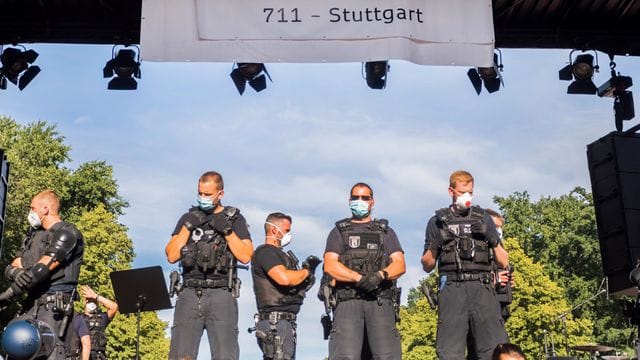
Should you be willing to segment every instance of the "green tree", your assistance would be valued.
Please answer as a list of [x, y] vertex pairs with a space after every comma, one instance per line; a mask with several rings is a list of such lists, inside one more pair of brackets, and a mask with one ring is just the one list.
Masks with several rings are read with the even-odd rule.
[[[83, 234], [85, 242], [84, 262], [80, 275], [80, 283], [89, 285], [99, 293], [113, 299], [114, 295], [109, 276], [110, 271], [129, 269], [134, 258], [133, 244], [127, 234], [127, 228], [118, 222], [118, 218], [129, 204], [119, 195], [112, 167], [103, 161], [93, 161], [81, 164], [74, 170], [67, 168], [70, 147], [64, 143], [64, 137], [58, 133], [55, 127], [43, 121], [22, 125], [7, 117], [0, 116], [0, 148], [4, 149], [11, 164], [10, 180], [6, 214], [7, 226], [4, 234], [2, 259], [3, 266], [13, 259], [22, 242], [23, 235], [28, 226], [26, 219], [31, 197], [43, 189], [53, 189], [60, 195], [62, 204], [61, 214], [64, 219], [73, 222]], [[145, 359], [166, 359], [169, 345], [164, 330], [167, 324], [159, 319], [156, 313], [144, 313], [141, 318], [141, 357]], [[134, 316], [118, 314], [108, 329], [110, 359], [131, 359], [135, 352], [136, 321]], [[0, 323], [2, 328], [18, 309], [14, 306], [10, 311], [3, 311]], [[3, 280], [3, 288], [7, 285]]]
[[[569, 311], [570, 306], [559, 286], [545, 274], [541, 265], [535, 263], [526, 256], [516, 240], [510, 239], [504, 243], [510, 255], [510, 262], [516, 267], [516, 287], [511, 307], [512, 315], [507, 324], [507, 331], [510, 341], [520, 345], [530, 358], [541, 358], [542, 348], [545, 330], [549, 335], [549, 341], [553, 340], [559, 353], [563, 354], [563, 323], [558, 318]], [[408, 305], [401, 308], [401, 321], [399, 328], [402, 338], [403, 358], [411, 360], [416, 359], [436, 359], [435, 346], [437, 319], [437, 312], [429, 307], [428, 302], [416, 288], [410, 290]], [[569, 344], [573, 345], [589, 343], [592, 338], [591, 334], [592, 322], [588, 319], [576, 319], [570, 314], [565, 317]], [[430, 276], [422, 280], [434, 289], [436, 277]]]
[[[582, 188], [577, 187], [568, 194], [557, 197], [542, 197], [537, 201], [531, 201], [530, 196], [527, 192], [517, 192], [507, 197], [495, 197], [495, 201], [505, 215], [504, 231], [506, 236], [517, 238], [525, 253], [544, 267], [545, 272], [551, 279], [559, 284], [571, 304], [579, 304], [591, 298], [599, 289], [603, 276], [592, 195]], [[586, 303], [575, 310], [573, 314], [577, 317], [589, 319], [594, 323], [595, 340], [599, 343], [620, 347], [631, 346], [629, 340], [634, 329], [628, 326], [618, 303], [601, 296]]]

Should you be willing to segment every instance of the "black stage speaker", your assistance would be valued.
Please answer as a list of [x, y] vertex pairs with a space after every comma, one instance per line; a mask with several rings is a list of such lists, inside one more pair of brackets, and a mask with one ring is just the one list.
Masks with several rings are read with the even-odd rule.
[[587, 155], [594, 202], [598, 234], [604, 273], [608, 280], [608, 292], [613, 295], [637, 295], [638, 288], [629, 281], [629, 274], [640, 260], [640, 134], [627, 134], [616, 132], [612, 132], [587, 146]]

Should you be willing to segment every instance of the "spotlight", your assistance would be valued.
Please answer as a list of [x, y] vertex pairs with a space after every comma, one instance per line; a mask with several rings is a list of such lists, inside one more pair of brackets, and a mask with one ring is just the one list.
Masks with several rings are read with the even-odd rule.
[[133, 78], [141, 78], [139, 47], [137, 52], [131, 49], [123, 49], [119, 50], [116, 56], [113, 55], [117, 45], [112, 48], [112, 59], [108, 61], [103, 69], [103, 74], [104, 78], [110, 78], [116, 75], [108, 84], [108, 90], [137, 90], [137, 81]]
[[501, 73], [503, 68], [500, 49], [498, 53], [494, 53], [493, 63], [493, 67], [484, 67], [472, 68], [468, 70], [467, 75], [471, 82], [477, 94], [479, 95], [481, 91], [481, 87], [483, 83], [486, 90], [490, 93], [498, 91], [501, 84], [504, 86], [504, 84]]
[[559, 71], [559, 80], [568, 81], [574, 81], [567, 87], [567, 94], [596, 94], [597, 90], [595, 85], [592, 80], [594, 73], [598, 71], [599, 67], [597, 64], [597, 52], [596, 55], [596, 62], [594, 66], [594, 57], [590, 54], [583, 54], [579, 55], [572, 61], [572, 55], [575, 50], [570, 53], [570, 63], [561, 69]]
[[365, 74], [366, 81], [368, 86], [372, 89], [384, 89], [386, 86], [387, 75], [390, 69], [388, 61], [375, 61], [371, 62], [367, 62], [364, 64]]
[[0, 56], [0, 60], [2, 67], [0, 70], [0, 89], [6, 89], [7, 85], [7, 80], [17, 86], [22, 91], [35, 77], [41, 70], [38, 66], [31, 66], [38, 56], [38, 53], [33, 50], [27, 50], [24, 46], [20, 46], [25, 50], [21, 50], [18, 48], [9, 48], [3, 49]]
[[268, 77], [271, 82], [272, 80], [266, 68], [263, 63], [237, 63], [235, 67], [230, 74], [231, 77], [240, 95], [244, 93], [247, 81], [256, 92], [260, 92], [266, 88], [266, 78]]
[[615, 124], [617, 131], [622, 131], [623, 127], [622, 122], [625, 120], [630, 120], [635, 117], [633, 98], [632, 92], [627, 90], [628, 88], [632, 87], [633, 83], [632, 78], [628, 76], [623, 76], [615, 71], [616, 64], [613, 60], [613, 56], [610, 55], [611, 78], [608, 80], [597, 89], [597, 93], [599, 97], [614, 97], [614, 103], [613, 108], [614, 110]]

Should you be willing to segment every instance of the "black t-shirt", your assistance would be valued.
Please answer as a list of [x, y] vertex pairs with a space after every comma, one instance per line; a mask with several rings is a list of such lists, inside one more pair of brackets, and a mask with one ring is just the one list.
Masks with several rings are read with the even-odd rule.
[[[248, 239], [251, 240], [250, 233], [247, 225], [246, 220], [242, 214], [238, 214], [236, 219], [232, 226], [233, 230], [240, 239], [244, 240]], [[186, 216], [187, 216], [188, 212], [182, 215], [173, 231], [172, 235], [177, 235], [181, 229], [184, 225]], [[218, 213], [214, 213], [213, 216], [215, 222], [225, 222], [226, 219], [222, 212]]]
[[[344, 250], [344, 242], [339, 230], [335, 226], [329, 234], [327, 239], [325, 252], [333, 252], [338, 254], [342, 254]], [[388, 227], [386, 233], [383, 233], [383, 243], [385, 251], [388, 256], [398, 251], [403, 252], [403, 251], [398, 238], [394, 230], [390, 227]], [[350, 231], [358, 232], [359, 231], [367, 231], [370, 224], [370, 222], [366, 223], [352, 223]]]
[[[262, 279], [267, 279], [276, 289], [281, 290], [282, 294], [287, 294], [285, 291], [291, 288], [279, 285], [274, 280], [269, 277], [268, 272], [274, 267], [280, 265], [285, 266], [286, 269], [288, 255], [279, 248], [275, 246], [266, 244], [258, 247], [255, 251], [251, 262], [252, 276]], [[277, 311], [282, 312], [298, 313], [300, 309], [300, 305], [297, 304], [293, 305], [285, 305], [273, 306], [263, 309], [259, 309], [260, 311], [265, 312]]]
[[[442, 236], [441, 229], [444, 224], [438, 220], [436, 214], [429, 219], [425, 232], [425, 242], [423, 254], [428, 250], [430, 245], [433, 240], [435, 240], [441, 244], [444, 240]], [[487, 232], [495, 232], [497, 237], [497, 231], [495, 225], [491, 216], [485, 211], [484, 214], [484, 221], [487, 226]], [[450, 210], [454, 217], [461, 218], [463, 217]], [[434, 256], [438, 256], [440, 252], [440, 247], [438, 250], [438, 254], [434, 254]]]
[[71, 326], [72, 330], [79, 338], [82, 338], [83, 336], [90, 335], [90, 332], [82, 314], [76, 314], [73, 319]]

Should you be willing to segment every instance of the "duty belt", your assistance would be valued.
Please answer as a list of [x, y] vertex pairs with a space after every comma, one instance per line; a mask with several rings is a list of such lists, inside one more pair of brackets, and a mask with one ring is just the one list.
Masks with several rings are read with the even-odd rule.
[[61, 298], [64, 303], [68, 303], [71, 299], [71, 295], [70, 293], [62, 292], [57, 292], [53, 293], [46, 293], [43, 295], [34, 300], [37, 305], [42, 305], [50, 303], [54, 303], [59, 300], [56, 300], [60, 298]]
[[219, 288], [228, 287], [229, 283], [227, 279], [184, 279], [184, 287], [191, 288]]
[[446, 276], [446, 280], [455, 282], [472, 281], [480, 281], [484, 283], [491, 283], [492, 278], [490, 273], [448, 273], [444, 274], [441, 274], [441, 276]]
[[344, 301], [356, 299], [363, 300], [367, 300], [371, 301], [376, 300], [379, 298], [384, 299], [392, 299], [392, 289], [377, 290], [372, 292], [366, 293], [362, 291], [352, 288], [339, 288], [335, 290], [338, 301]]
[[258, 318], [260, 320], [269, 320], [273, 322], [276, 322], [280, 320], [286, 320], [295, 321], [296, 319], [296, 314], [287, 312], [262, 312], [264, 313], [259, 313]]

